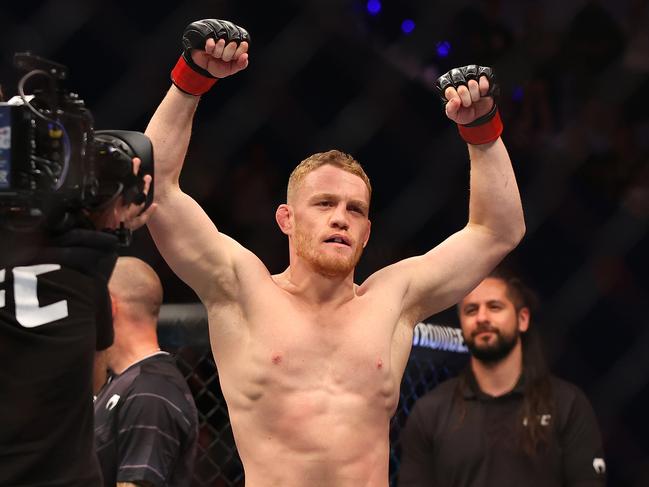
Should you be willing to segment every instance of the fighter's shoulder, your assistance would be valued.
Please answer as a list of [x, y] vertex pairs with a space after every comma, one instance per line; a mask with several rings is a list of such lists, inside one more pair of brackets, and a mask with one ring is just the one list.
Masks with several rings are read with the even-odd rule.
[[272, 284], [271, 275], [264, 263], [251, 251], [226, 234], [219, 233], [218, 237], [222, 246], [218, 251], [227, 256], [217, 265], [203, 268], [207, 275], [203, 282], [202, 289], [197, 294], [208, 309], [212, 309], [213, 305], [221, 306], [229, 304], [239, 303], [249, 294], [258, 292], [265, 286]]
[[411, 257], [386, 266], [376, 271], [367, 278], [359, 287], [360, 292], [366, 292], [370, 290], [377, 290], [382, 289], [393, 293], [397, 293], [402, 296], [406, 292], [409, 279], [408, 269], [416, 264], [415, 258]]
[[251, 277], [258, 278], [262, 276], [266, 277], [270, 280], [271, 275], [267, 268], [260, 258], [252, 251], [227, 234], [220, 232], [219, 237], [224, 245], [229, 248], [233, 259], [234, 270], [239, 278]]

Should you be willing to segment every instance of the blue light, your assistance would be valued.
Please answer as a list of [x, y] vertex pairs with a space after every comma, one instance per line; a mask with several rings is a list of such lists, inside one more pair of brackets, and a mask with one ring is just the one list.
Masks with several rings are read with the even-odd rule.
[[518, 102], [522, 101], [524, 96], [524, 90], [522, 86], [518, 86], [513, 89], [512, 97], [513, 101]]
[[379, 13], [381, 9], [381, 2], [378, 0], [368, 0], [367, 3], [367, 10], [371, 15], [375, 15]]
[[436, 44], [436, 47], [437, 55], [441, 58], [447, 57], [450, 53], [451, 49], [451, 45], [449, 41], [441, 41]]
[[413, 20], [409, 19], [404, 19], [401, 25], [402, 32], [407, 35], [411, 33], [415, 28], [415, 23]]

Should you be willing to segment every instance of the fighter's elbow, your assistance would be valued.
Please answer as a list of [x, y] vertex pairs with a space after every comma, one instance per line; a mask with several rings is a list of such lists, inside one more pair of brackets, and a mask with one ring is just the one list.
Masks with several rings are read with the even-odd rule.
[[490, 235], [496, 248], [500, 249], [505, 254], [509, 253], [517, 247], [524, 237], [526, 229], [523, 219], [519, 219], [515, 220], [510, 220], [506, 223], [491, 227], [487, 227]]
[[524, 237], [526, 232], [526, 227], [525, 222], [522, 216], [515, 221], [510, 222], [510, 227], [506, 233], [505, 240], [512, 250], [517, 247]]

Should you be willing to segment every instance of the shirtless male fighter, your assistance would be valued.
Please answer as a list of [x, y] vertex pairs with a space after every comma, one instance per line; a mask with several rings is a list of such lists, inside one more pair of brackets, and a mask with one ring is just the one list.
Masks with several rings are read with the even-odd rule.
[[490, 90], [491, 69], [471, 66], [453, 70], [437, 81], [445, 96], [447, 117], [458, 124], [467, 144], [471, 162], [469, 220], [465, 227], [428, 252], [380, 269], [359, 286], [354, 283], [354, 268], [370, 236], [370, 182], [356, 161], [338, 150], [316, 154], [302, 162], [289, 179], [286, 203], [278, 207], [275, 220], [289, 241], [289, 268], [273, 276], [256, 256], [227, 235], [220, 233], [198, 204], [179, 188], [179, 177], [190, 138], [193, 117], [200, 98], [218, 78], [224, 78], [248, 67], [248, 32], [228, 22], [210, 19], [189, 24], [183, 36], [184, 52], [172, 73], [173, 84], [152, 118], [146, 132], [154, 144], [156, 159], [156, 201], [159, 207], [148, 224], [158, 249], [178, 276], [194, 289], [207, 309], [212, 347], [236, 442], [244, 467], [247, 487], [388, 487], [389, 421], [398, 403], [400, 383], [411, 347], [414, 324], [456, 303], [480, 282], [497, 263], [518, 244], [524, 233], [523, 211], [511, 163], [500, 135], [502, 127]]

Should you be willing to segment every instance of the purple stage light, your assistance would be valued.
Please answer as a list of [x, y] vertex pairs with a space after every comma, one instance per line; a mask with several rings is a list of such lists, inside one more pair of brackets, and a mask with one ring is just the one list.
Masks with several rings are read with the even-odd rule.
[[524, 94], [524, 90], [522, 86], [519, 86], [515, 87], [512, 93], [512, 100], [516, 102], [519, 102], [523, 100]]
[[368, 0], [366, 7], [368, 12], [372, 15], [377, 15], [380, 11], [382, 7], [381, 4], [382, 3], [378, 0]]
[[407, 35], [413, 32], [415, 28], [415, 23], [413, 20], [409, 19], [404, 19], [401, 25], [401, 29], [403, 33]]
[[449, 41], [441, 41], [436, 44], [436, 50], [438, 57], [443, 58], [443, 57], [447, 57], [450, 53], [451, 49], [451, 45]]

